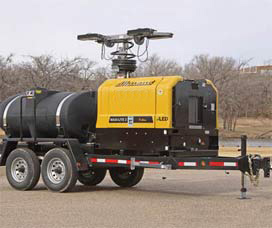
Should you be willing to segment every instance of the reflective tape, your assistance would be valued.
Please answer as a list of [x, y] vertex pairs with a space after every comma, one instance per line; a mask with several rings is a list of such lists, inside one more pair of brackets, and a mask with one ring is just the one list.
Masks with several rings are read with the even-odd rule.
[[190, 167], [196, 167], [197, 166], [197, 162], [179, 162], [178, 164], [179, 166]]
[[236, 167], [238, 166], [238, 162], [209, 162], [209, 166], [218, 167]]
[[[93, 163], [98, 163], [115, 164], [120, 164], [129, 165], [131, 164], [131, 160], [115, 159], [96, 158], [90, 158], [89, 161]], [[135, 165], [141, 165], [139, 164], [148, 165], [158, 165], [161, 163], [158, 161], [142, 161], [136, 160], [135, 163]]]

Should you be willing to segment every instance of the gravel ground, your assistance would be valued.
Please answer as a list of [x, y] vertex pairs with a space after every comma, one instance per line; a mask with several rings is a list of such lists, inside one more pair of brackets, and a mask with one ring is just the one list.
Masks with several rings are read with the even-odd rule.
[[[128, 189], [122, 189], [114, 185], [108, 176], [98, 187], [85, 187], [79, 184], [73, 193], [53, 193], [46, 190], [42, 182], [32, 191], [22, 192], [14, 190], [7, 183], [3, 169], [0, 168], [0, 228], [8, 227], [17, 228], [55, 227], [59, 228], [66, 227], [94, 227], [98, 228], [107, 227], [115, 228], [128, 227], [142, 227], [155, 228], [164, 227], [168, 228], [177, 227], [206, 227], [210, 228], [217, 227], [245, 227], [249, 228], [253, 227], [272, 228], [272, 179], [262, 179], [259, 188], [250, 187], [248, 196], [252, 199], [239, 200], [240, 178], [239, 172], [232, 172], [228, 176], [222, 171], [176, 171], [146, 170], [144, 178], [136, 187]], [[163, 180], [164, 175], [167, 179]]]

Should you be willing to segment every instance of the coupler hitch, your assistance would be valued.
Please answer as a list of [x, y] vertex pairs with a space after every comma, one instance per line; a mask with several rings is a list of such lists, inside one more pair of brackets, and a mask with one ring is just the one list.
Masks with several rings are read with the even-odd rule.
[[247, 155], [247, 136], [242, 134], [241, 139], [241, 158], [239, 162], [239, 166], [241, 171], [241, 186], [242, 184], [241, 191], [241, 195], [240, 199], [247, 199], [246, 194], [247, 190], [245, 186], [245, 176], [249, 177], [251, 183], [256, 187], [257, 187], [259, 183], [260, 171], [262, 168], [264, 172], [264, 178], [268, 178], [270, 177], [270, 173], [272, 169], [272, 166], [270, 157], [266, 157], [262, 158], [260, 155], [254, 154]]

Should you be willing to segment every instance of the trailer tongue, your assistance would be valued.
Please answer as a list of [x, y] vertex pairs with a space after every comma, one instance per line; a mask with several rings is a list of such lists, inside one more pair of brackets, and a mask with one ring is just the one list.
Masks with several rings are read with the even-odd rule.
[[247, 190], [245, 186], [245, 175], [248, 176], [252, 184], [257, 187], [259, 183], [260, 171], [263, 170], [264, 178], [269, 178], [272, 168], [271, 157], [262, 157], [256, 154], [254, 155], [247, 155], [247, 148], [246, 146], [247, 138], [244, 134], [241, 138], [241, 156], [237, 157], [184, 157], [180, 158], [176, 157], [155, 157], [139, 156], [135, 157], [110, 155], [104, 155], [104, 156], [92, 154], [88, 155], [88, 162], [89, 166], [93, 168], [98, 167], [105, 167], [109, 168], [116, 167], [126, 167], [133, 171], [136, 167], [149, 168], [163, 169], [172, 170], [182, 169], [193, 170], [232, 170], [241, 171], [241, 199], [246, 199], [246, 194]]

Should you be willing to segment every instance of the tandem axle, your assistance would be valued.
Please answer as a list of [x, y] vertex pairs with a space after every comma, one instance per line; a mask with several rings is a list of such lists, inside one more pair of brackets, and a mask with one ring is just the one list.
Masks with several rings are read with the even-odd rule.
[[[111, 177], [117, 179], [116, 183], [123, 187], [129, 187], [138, 183], [142, 177], [144, 168], [151, 168], [171, 170], [183, 169], [192, 170], [234, 170], [241, 171], [241, 199], [245, 199], [247, 190], [245, 186], [245, 175], [248, 175], [253, 184], [257, 186], [260, 175], [260, 171], [263, 170], [265, 179], [269, 177], [272, 167], [270, 157], [262, 157], [258, 155], [247, 155], [247, 136], [241, 136], [241, 155], [237, 157], [222, 157], [218, 156], [212, 157], [188, 156], [184, 157], [172, 156], [132, 156], [116, 154], [103, 153], [96, 150], [93, 144], [89, 144], [87, 149], [86, 145], [82, 146], [76, 139], [36, 139], [22, 139], [8, 138], [4, 139], [0, 155], [0, 165], [5, 166], [7, 162], [8, 155], [19, 148], [27, 150], [23, 152], [36, 151], [38, 147], [41, 152], [35, 154], [35, 160], [39, 158], [43, 165], [45, 159], [52, 150], [55, 154], [55, 158], [51, 154], [51, 160], [55, 159], [56, 163], [52, 163], [52, 167], [57, 167], [52, 170], [51, 179], [57, 183], [58, 178], [61, 178], [61, 173], [66, 163], [70, 163], [74, 173], [72, 178], [75, 185], [77, 178], [84, 184], [94, 185], [100, 183], [104, 178], [106, 174], [106, 170], [110, 170]], [[129, 184], [120, 182], [116, 173], [112, 174], [113, 170], [126, 171], [135, 172], [138, 179], [133, 181]], [[46, 174], [42, 173], [45, 184], [48, 189], [60, 192], [70, 190], [75, 186], [64, 186], [60, 189], [51, 187], [46, 181]], [[96, 182], [89, 183], [85, 174], [90, 175], [90, 170], [96, 174]], [[58, 157], [56, 150], [67, 155], [67, 161]], [[42, 147], [47, 148], [43, 150], [50, 150], [46, 154], [42, 152]], [[11, 183], [12, 187], [18, 188]], [[7, 167], [7, 173], [9, 168], [11, 167]], [[99, 178], [97, 180], [97, 174]], [[55, 174], [56, 180], [54, 178]]]

